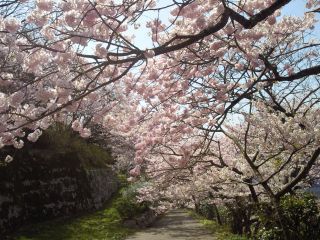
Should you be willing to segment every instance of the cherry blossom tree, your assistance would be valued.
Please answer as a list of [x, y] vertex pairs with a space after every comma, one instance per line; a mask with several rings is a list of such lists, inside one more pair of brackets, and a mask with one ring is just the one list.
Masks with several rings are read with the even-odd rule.
[[[28, 132], [28, 141], [36, 141], [43, 131], [56, 121], [68, 123], [85, 138], [90, 136], [89, 122], [103, 126], [110, 131], [128, 137], [135, 145], [135, 165], [130, 172], [134, 178], [144, 174], [152, 181], [145, 192], [156, 198], [164, 196], [195, 202], [210, 195], [217, 199], [231, 198], [237, 195], [249, 195], [255, 200], [264, 197], [275, 200], [313, 178], [317, 178], [315, 169], [319, 153], [318, 145], [319, 141], [319, 40], [314, 30], [318, 26], [316, 15], [320, 4], [319, 0], [306, 0], [302, 16], [286, 16], [281, 13], [282, 7], [291, 7], [291, 0], [252, 0], [248, 1], [210, 0], [168, 0], [164, 1], [148, 0], [67, 0], [63, 1], [43, 0], [5, 0], [0, 3], [0, 146], [13, 145], [17, 148], [23, 147], [22, 137]], [[134, 35], [148, 32], [150, 36], [145, 36], [146, 47], [141, 48]], [[161, 186], [163, 192], [150, 193]], [[162, 14], [169, 15], [168, 19], [163, 19]]]
[[[315, 23], [314, 13], [307, 10], [303, 18], [287, 17], [278, 18], [281, 7], [290, 4], [290, 0], [274, 1], [251, 1], [246, 3], [229, 1], [169, 1], [164, 4], [156, 1], [92, 1], [8, 0], [1, 3], [1, 51], [5, 63], [2, 67], [2, 84], [9, 90], [1, 92], [3, 131], [6, 136], [5, 144], [12, 144], [25, 127], [33, 129], [41, 128], [41, 123], [47, 125], [53, 115], [74, 112], [80, 107], [85, 108], [93, 103], [107, 105], [113, 100], [108, 94], [115, 86], [129, 94], [136, 91], [147, 103], [152, 100], [153, 107], [157, 102], [166, 108], [166, 102], [180, 98], [175, 107], [170, 103], [172, 114], [176, 115], [177, 108], [212, 109], [214, 113], [210, 120], [215, 121], [217, 117], [222, 121], [226, 113], [242, 99], [253, 93], [258, 85], [270, 84], [276, 81], [293, 81], [305, 76], [319, 74], [319, 67], [315, 61], [316, 55], [317, 43], [307, 36]], [[142, 28], [142, 23], [150, 30], [153, 47], [146, 49], [139, 49], [133, 41], [132, 30]], [[167, 23], [157, 17], [145, 23], [143, 17], [148, 17], [150, 13], [159, 15], [164, 11], [170, 11], [171, 17]], [[312, 10], [319, 6], [319, 1], [306, 1], [307, 7]], [[10, 66], [14, 71], [23, 73], [21, 78], [10, 74]], [[261, 75], [241, 77], [248, 71]], [[225, 71], [225, 81], [215, 77]], [[298, 63], [292, 67], [288, 61], [290, 57]], [[110, 106], [104, 106], [101, 115], [109, 111]], [[200, 123], [204, 124], [203, 116], [195, 116]], [[140, 99], [131, 98], [134, 104], [140, 104]], [[89, 135], [88, 130], [84, 130], [83, 136]], [[309, 58], [308, 64], [300, 59]], [[206, 85], [213, 90], [208, 94]], [[239, 84], [245, 86], [239, 91]], [[286, 33], [282, 34], [282, 29], [286, 29]], [[189, 98], [184, 98], [188, 91]], [[30, 79], [26, 79], [28, 75], [32, 75]], [[227, 108], [226, 103], [231, 103]]]
[[[277, 96], [271, 101], [252, 100], [248, 104], [248, 109], [242, 111], [242, 121], [235, 123], [233, 119], [222, 126], [222, 132], [213, 139], [207, 139], [210, 143], [208, 151], [204, 153], [202, 146], [193, 144], [205, 139], [199, 129], [197, 134], [183, 134], [184, 138], [180, 137], [180, 143], [176, 140], [153, 144], [149, 143], [152, 147], [145, 156], [145, 173], [149, 178], [149, 184], [140, 189], [140, 201], [155, 201], [159, 204], [171, 203], [177, 206], [192, 203], [196, 208], [199, 203], [209, 201], [212, 205], [231, 202], [236, 202], [240, 199], [246, 198], [247, 203], [271, 202], [277, 210], [281, 197], [298, 189], [304, 189], [319, 178], [319, 161], [318, 157], [320, 153], [319, 144], [319, 87], [312, 80], [309, 86], [287, 86], [282, 89], [278, 88], [272, 93]], [[245, 228], [250, 231], [250, 224]], [[273, 103], [278, 103], [277, 108]]]

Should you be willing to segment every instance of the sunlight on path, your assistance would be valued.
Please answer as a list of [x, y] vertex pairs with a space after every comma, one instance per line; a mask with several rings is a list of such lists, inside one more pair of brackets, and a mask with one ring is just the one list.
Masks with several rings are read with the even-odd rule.
[[213, 240], [215, 239], [210, 232], [203, 227], [200, 223], [188, 215], [187, 211], [181, 210], [175, 210], [170, 212], [163, 217], [155, 223], [152, 227], [137, 233], [130, 237], [126, 240]]

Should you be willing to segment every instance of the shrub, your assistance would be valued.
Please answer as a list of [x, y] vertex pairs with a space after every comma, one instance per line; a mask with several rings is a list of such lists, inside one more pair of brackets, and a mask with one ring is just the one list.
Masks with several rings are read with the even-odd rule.
[[302, 194], [293, 196], [289, 195], [282, 198], [280, 202], [280, 212], [282, 216], [282, 228], [278, 218], [274, 215], [274, 208], [269, 204], [261, 204], [259, 207], [259, 214], [260, 228], [258, 232], [258, 239], [265, 240], [279, 240], [283, 239], [283, 234], [284, 228], [291, 239], [302, 240], [315, 240], [319, 238], [320, 234], [320, 223], [319, 212], [316, 201], [315, 197], [310, 194]]
[[114, 161], [111, 154], [111, 151], [107, 149], [104, 149], [96, 144], [87, 142], [86, 139], [81, 138], [78, 134], [68, 127], [61, 124], [56, 124], [45, 131], [43, 134], [35, 144], [37, 148], [49, 149], [53, 153], [59, 153], [66, 154], [71, 153], [77, 155], [83, 167], [88, 168], [92, 168], [97, 167], [99, 168], [104, 167], [108, 164], [112, 164]]
[[118, 199], [115, 204], [115, 207], [118, 211], [122, 219], [130, 219], [142, 213], [147, 210], [147, 206], [144, 204], [139, 204], [133, 199], [123, 197], [119, 199]]
[[263, 228], [259, 230], [258, 235], [258, 239], [261, 240], [282, 240], [282, 231], [277, 227], [275, 227], [271, 229], [266, 229], [264, 226]]
[[149, 207], [147, 203], [138, 203], [136, 200], [136, 194], [137, 196], [136, 188], [137, 188], [139, 184], [133, 184], [127, 186], [120, 191], [121, 197], [117, 199], [117, 200], [114, 205], [115, 207], [118, 211], [122, 219], [129, 219], [134, 218], [134, 217], [139, 215], [148, 210]]
[[203, 216], [207, 219], [213, 220], [216, 216], [214, 206], [213, 208], [212, 204], [204, 203], [206, 204], [201, 204], [198, 208], [198, 210], [197, 208], [199, 214]]
[[[29, 160], [33, 159], [48, 165], [56, 165], [59, 161], [62, 166], [74, 167], [74, 164], [86, 169], [95, 168], [105, 168], [114, 163], [114, 159], [111, 154], [111, 151], [80, 137], [79, 135], [67, 126], [58, 123], [45, 130], [38, 140], [34, 143], [24, 139], [25, 145], [23, 148], [18, 150], [11, 146], [7, 146], [0, 149], [0, 159], [4, 159], [8, 155], [13, 156], [13, 162], [3, 166], [8, 167], [16, 163], [17, 167], [23, 164], [30, 165]], [[70, 158], [74, 159], [76, 161], [70, 161]]]

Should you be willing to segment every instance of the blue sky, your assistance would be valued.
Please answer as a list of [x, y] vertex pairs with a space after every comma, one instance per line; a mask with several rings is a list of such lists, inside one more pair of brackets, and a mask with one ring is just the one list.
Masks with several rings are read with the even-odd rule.
[[300, 16], [302, 16], [304, 13], [306, 1], [302, 0], [293, 0], [293, 1], [284, 7], [282, 12], [284, 16], [285, 15]]
[[[305, 6], [306, 2], [305, 0], [292, 0], [292, 2], [285, 6], [282, 11], [282, 16], [288, 15], [295, 16], [303, 16], [305, 10], [306, 10]], [[135, 41], [136, 47], [137, 46], [141, 49], [151, 48], [152, 46], [150, 38], [145, 28], [142, 26], [140, 30], [136, 31], [133, 31], [136, 37], [134, 43]], [[162, 11], [160, 18], [163, 22], [168, 22], [169, 17], [171, 17], [169, 11]], [[147, 22], [149, 20], [157, 17], [157, 13], [153, 13], [148, 16], [144, 17], [143, 21]], [[172, 3], [172, 1], [170, 0], [161, 0], [161, 6]], [[318, 23], [315, 29], [315, 34], [320, 36], [320, 27]], [[318, 19], [320, 20], [320, 14], [317, 14]]]
[[[306, 10], [306, 6], [305, 8], [306, 1], [304, 0], [292, 0], [292, 2], [285, 6], [282, 11], [282, 16], [286, 15], [297, 16], [303, 16], [303, 15]], [[316, 15], [318, 22], [315, 27], [314, 31], [314, 35], [318, 37], [319, 39], [320, 35], [320, 23], [319, 25], [320, 17], [320, 13], [316, 13]]]

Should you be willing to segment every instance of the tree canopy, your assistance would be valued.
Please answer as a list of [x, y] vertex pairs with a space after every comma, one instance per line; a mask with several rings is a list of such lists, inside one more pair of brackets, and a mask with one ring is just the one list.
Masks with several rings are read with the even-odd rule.
[[[274, 201], [297, 188], [309, 185], [319, 178], [320, 109], [319, 105], [320, 41], [315, 30], [318, 26], [317, 16], [320, 5], [320, 0], [307, 0], [301, 16], [283, 15], [281, 11], [293, 3], [289, 0], [65, 0], [3, 0], [0, 5], [0, 147], [11, 145], [18, 149], [23, 147], [24, 141], [36, 141], [44, 130], [56, 121], [68, 124], [84, 138], [91, 136], [90, 125], [97, 124], [105, 129], [127, 137], [135, 144], [135, 157], [130, 180], [136, 180], [141, 174], [151, 183], [140, 189], [141, 199], [150, 200], [166, 198], [176, 202], [207, 198], [218, 201], [247, 195], [255, 201], [266, 199]], [[138, 38], [145, 39], [147, 48], [138, 47], [134, 34], [149, 33]]]

